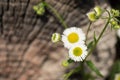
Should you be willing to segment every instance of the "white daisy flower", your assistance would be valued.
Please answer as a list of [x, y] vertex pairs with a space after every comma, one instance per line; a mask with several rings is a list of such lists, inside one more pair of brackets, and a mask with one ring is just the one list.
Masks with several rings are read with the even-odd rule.
[[62, 40], [64, 44], [64, 47], [68, 48], [68, 49], [74, 45], [84, 43], [85, 38], [85, 34], [83, 33], [82, 29], [74, 27], [70, 27], [72, 28], [65, 29], [62, 36]]
[[87, 55], [87, 47], [86, 46], [81, 44], [82, 45], [74, 45], [71, 49], [70, 47], [69, 54], [69, 58], [70, 58], [75, 61], [83, 61]]

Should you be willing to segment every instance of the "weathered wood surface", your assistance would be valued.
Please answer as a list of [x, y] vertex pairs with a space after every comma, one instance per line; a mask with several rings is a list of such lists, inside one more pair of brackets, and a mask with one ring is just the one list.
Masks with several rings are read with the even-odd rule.
[[[65, 69], [60, 66], [62, 60], [65, 59], [65, 55], [67, 54], [67, 50], [63, 49], [63, 46], [60, 44], [54, 44], [50, 41], [52, 33], [56, 32], [60, 32], [61, 34], [64, 29], [62, 25], [59, 22], [54, 15], [54, 14], [49, 11], [44, 15], [46, 16], [39, 16], [34, 12], [32, 8], [34, 4], [35, 5], [38, 4], [39, 0], [0, 0], [0, 33], [1, 31], [0, 38], [0, 80], [62, 80], [62, 78], [61, 78], [63, 74]], [[104, 2], [104, 0], [46, 0], [50, 5], [54, 6], [54, 7], [63, 17], [68, 25], [69, 26], [75, 26], [82, 27], [85, 32], [88, 24], [88, 20], [85, 14], [92, 8], [96, 5], [100, 5], [104, 8], [106, 6]], [[93, 58], [92, 58], [96, 64], [102, 71], [103, 74], [107, 74], [107, 70], [110, 66], [114, 57], [113, 50], [115, 41], [114, 34], [108, 30], [105, 35], [106, 37], [103, 38], [99, 44], [98, 48], [99, 54], [93, 54], [97, 56]], [[96, 22], [91, 32], [95, 30], [99, 33], [102, 28], [102, 26], [104, 22]], [[90, 38], [93, 34], [91, 33]], [[106, 64], [107, 66], [104, 65]]]

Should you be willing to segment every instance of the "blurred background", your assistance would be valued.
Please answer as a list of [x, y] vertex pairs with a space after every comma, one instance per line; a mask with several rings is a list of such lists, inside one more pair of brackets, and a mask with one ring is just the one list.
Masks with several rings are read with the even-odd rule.
[[[61, 67], [61, 63], [65, 58], [66, 60], [67, 50], [63, 47], [62, 43], [59, 43], [55, 44], [51, 42], [51, 35], [55, 32], [63, 33], [64, 28], [56, 17], [50, 10], [46, 9], [45, 15], [41, 16], [37, 15], [33, 9], [33, 6], [41, 2], [39, 1], [41, 0], [0, 0], [0, 80], [63, 80], [63, 76], [67, 69], [62, 66]], [[89, 22], [87, 18], [86, 13], [90, 11], [92, 9], [97, 5], [101, 6], [103, 8], [110, 9], [111, 7], [116, 9], [120, 9], [120, 0], [114, 0], [116, 1], [110, 0], [58, 0], [44, 0], [52, 6], [57, 10], [59, 14], [61, 14], [63, 18], [70, 28], [71, 27], [76, 26], [81, 28], [86, 32]], [[113, 77], [110, 79], [112, 73], [112, 75], [113, 75], [120, 72], [120, 61], [120, 36], [117, 37], [116, 32], [118, 32], [113, 30], [112, 32], [110, 28], [108, 28], [102, 38], [93, 54], [89, 57], [96, 65], [97, 67], [100, 71], [105, 77], [104, 79], [96, 76], [96, 80], [109, 80], [114, 80]], [[106, 22], [100, 20], [96, 22], [95, 22], [92, 27], [90, 31], [89, 38], [90, 42], [93, 38], [93, 33], [95, 30], [98, 35]], [[119, 64], [118, 67], [113, 69], [114, 64], [112, 63], [116, 63], [117, 60]], [[78, 76], [71, 78], [70, 80], [79, 80], [81, 79], [76, 77]]]

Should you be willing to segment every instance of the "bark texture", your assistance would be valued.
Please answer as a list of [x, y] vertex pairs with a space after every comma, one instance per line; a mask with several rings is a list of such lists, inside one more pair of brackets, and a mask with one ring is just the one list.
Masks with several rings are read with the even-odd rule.
[[[60, 42], [60, 44], [54, 44], [50, 41], [52, 33], [56, 32], [60, 32], [61, 34], [64, 29], [64, 27], [60, 24], [58, 20], [53, 13], [49, 10], [48, 9], [44, 16], [39, 16], [35, 13], [33, 9], [33, 5], [35, 5], [39, 3], [41, 1], [37, 0], [0, 0], [0, 52], [0, 80], [62, 80], [62, 76], [65, 70], [65, 69], [60, 65], [62, 60], [66, 58], [65, 57], [67, 50], [63, 49], [63, 47]], [[46, 0], [49, 4], [53, 6], [63, 17], [68, 25], [69, 26], [77, 26], [83, 28], [84, 31], [86, 31], [88, 23], [88, 20], [85, 14], [92, 8], [96, 5], [100, 5], [103, 7], [109, 6], [103, 1], [105, 0]], [[103, 39], [101, 40], [97, 49], [99, 53], [98, 54], [94, 54], [95, 56], [96, 57], [92, 58], [93, 60], [102, 71], [102, 73], [106, 75], [107, 74], [107, 70], [105, 69], [109, 69], [110, 66], [114, 57], [113, 50], [115, 41], [114, 34], [112, 31], [110, 34], [110, 30], [107, 30], [105, 35], [103, 35], [108, 37], [103, 37]], [[102, 26], [104, 22], [96, 22], [94, 25], [93, 29], [91, 29], [91, 33], [89, 34], [90, 38], [91, 39], [92, 39], [93, 33], [92, 31], [97, 30], [98, 34], [103, 27], [100, 26]], [[104, 65], [106, 64], [107, 66]]]

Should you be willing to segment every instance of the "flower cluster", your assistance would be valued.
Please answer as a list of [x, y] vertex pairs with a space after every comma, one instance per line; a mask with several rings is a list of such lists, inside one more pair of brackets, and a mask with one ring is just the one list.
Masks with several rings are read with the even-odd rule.
[[[111, 11], [108, 11], [110, 15], [110, 23], [112, 28], [115, 29], [119, 29], [120, 28], [119, 23], [118, 16], [119, 18], [120, 14], [119, 10], [111, 9]], [[98, 6], [97, 5], [94, 9], [94, 11], [92, 11], [88, 13], [87, 12], [88, 19], [92, 22], [93, 22], [99, 19], [105, 10], [104, 10]], [[108, 17], [105, 18], [108, 19]]]
[[[69, 58], [75, 61], [75, 62], [78, 61], [83, 61], [85, 58], [87, 54], [87, 48], [85, 44], [85, 35], [82, 30], [82, 29], [75, 27], [70, 27], [72, 28], [68, 28], [63, 31], [63, 35], [62, 35], [61, 39], [64, 45], [64, 47], [68, 49], [69, 51]], [[56, 42], [60, 40], [60, 37], [57, 36], [61, 36], [57, 34], [59, 33], [54, 33], [52, 36], [52, 42]]]
[[119, 23], [118, 16], [119, 18], [120, 14], [119, 10], [111, 9], [110, 13], [111, 11], [111, 16], [112, 18], [110, 22], [111, 23], [111, 27], [114, 29], [119, 29], [120, 28]]
[[111, 27], [115, 29], [119, 29], [120, 27], [117, 21], [113, 19], [111, 19], [110, 24], [111, 22]]
[[34, 11], [39, 15], [43, 15], [45, 12], [45, 7], [44, 3], [40, 3], [40, 4], [33, 6]]

